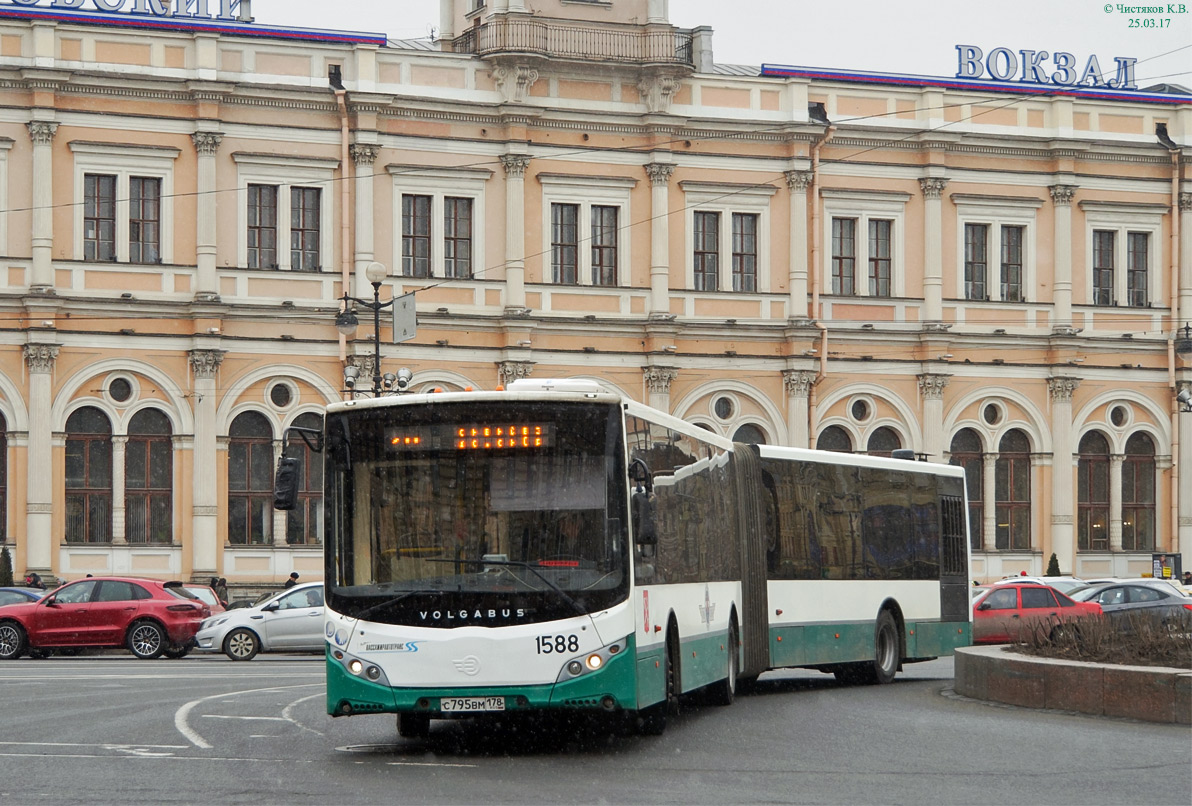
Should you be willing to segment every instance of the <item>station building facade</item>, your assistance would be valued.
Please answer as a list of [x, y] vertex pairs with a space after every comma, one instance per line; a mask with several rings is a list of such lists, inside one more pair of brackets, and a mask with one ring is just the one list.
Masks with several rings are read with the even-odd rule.
[[367, 267], [383, 263], [382, 298], [414, 293], [419, 327], [413, 340], [395, 345], [382, 325], [381, 370], [412, 369], [415, 388], [491, 388], [519, 377], [584, 377], [737, 440], [877, 453], [902, 448], [968, 469], [974, 577], [1043, 572], [1053, 552], [1065, 572], [1088, 575], [1147, 573], [1154, 552], [1183, 553], [1192, 530], [1192, 415], [1181, 415], [1176, 395], [1192, 381], [1179, 328], [1192, 316], [1192, 99], [1170, 86], [1155, 94], [1030, 93], [842, 73], [765, 71], [713, 62], [710, 30], [672, 27], [665, 0], [445, 0], [436, 43], [273, 28], [242, 20], [196, 20], [192, 2], [157, 17], [0, 5], [0, 523], [17, 568], [67, 580], [89, 573], [125, 573], [259, 584], [322, 574], [318, 463], [309, 463], [301, 508], [289, 514], [271, 510], [271, 477], [287, 426], [318, 423], [322, 406], [344, 398], [344, 368], [374, 374], [371, 314], [353, 339], [335, 330], [341, 295], [373, 299]]

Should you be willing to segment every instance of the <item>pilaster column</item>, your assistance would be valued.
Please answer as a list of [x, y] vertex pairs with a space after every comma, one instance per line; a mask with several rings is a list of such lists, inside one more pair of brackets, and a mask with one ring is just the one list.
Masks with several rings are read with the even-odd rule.
[[647, 24], [664, 24], [669, 22], [668, 7], [668, 0], [648, 0], [647, 7]]
[[1111, 552], [1120, 552], [1122, 548], [1123, 518], [1122, 505], [1122, 489], [1123, 469], [1125, 454], [1111, 454], [1110, 458], [1109, 491], [1110, 506], [1109, 510], [1109, 547]]
[[32, 166], [32, 264], [30, 286], [33, 291], [44, 293], [53, 293], [55, 281], [52, 263], [53, 235], [53, 166], [52, 143], [59, 124], [55, 122], [34, 120], [27, 124], [33, 145]]
[[808, 321], [808, 210], [807, 191], [811, 184], [813, 177], [812, 171], [789, 170], [784, 173], [790, 194], [789, 230], [790, 234], [789, 263], [789, 290], [788, 319]]
[[505, 261], [506, 281], [505, 310], [513, 312], [525, 311], [526, 304], [524, 277], [524, 176], [530, 160], [527, 154], [505, 154], [500, 158], [506, 174], [506, 248]]
[[[1181, 322], [1176, 324], [1181, 326], [1185, 322], [1192, 321], [1192, 192], [1181, 192], [1179, 196], [1178, 203], [1180, 223], [1179, 232], [1180, 253], [1172, 259], [1178, 260], [1179, 294], [1179, 311]], [[1188, 545], [1181, 541], [1181, 546]]]
[[381, 146], [368, 144], [354, 144], [349, 148], [355, 167], [354, 181], [355, 185], [355, 296], [363, 298], [371, 298], [372, 287], [365, 274], [366, 267], [375, 260], [374, 229], [374, 166]]
[[943, 410], [943, 393], [950, 381], [951, 376], [947, 374], [925, 373], [917, 376], [920, 394], [923, 401], [923, 410], [922, 429], [925, 441], [924, 450], [929, 456], [930, 461], [942, 462], [944, 449]]
[[509, 361], [498, 362], [498, 383], [503, 386], [506, 386], [514, 380], [530, 377], [535, 362], [523, 361]]
[[983, 547], [986, 552], [997, 552], [996, 485], [996, 471], [997, 453], [982, 453], [983, 464], [982, 513], [982, 525]]
[[1071, 336], [1075, 334], [1072, 317], [1072, 268], [1071, 251], [1072, 247], [1071, 214], [1071, 206], [1077, 186], [1064, 184], [1049, 187], [1054, 208], [1053, 301], [1054, 319], [1052, 323], [1052, 332]]
[[678, 375], [678, 369], [674, 367], [658, 366], [647, 366], [642, 368], [648, 395], [648, 405], [664, 412], [670, 413], [669, 390], [671, 385]]
[[218, 555], [223, 542], [218, 535], [217, 440], [216, 418], [217, 400], [217, 375], [225, 352], [214, 349], [196, 349], [189, 352], [189, 361], [194, 377], [195, 432], [193, 458], [192, 575], [198, 577], [216, 575]]
[[[1173, 457], [1179, 470], [1178, 511], [1178, 547], [1168, 547], [1180, 549], [1189, 560], [1188, 565], [1192, 565], [1192, 415], [1181, 415], [1176, 417], [1179, 437], [1178, 456]], [[1185, 389], [1192, 391], [1192, 384], [1182, 381], [1177, 384], [1177, 393]]]
[[126, 527], [126, 491], [125, 487], [126, 475], [126, 448], [129, 440], [128, 436], [112, 436], [112, 494], [113, 498], [112, 513], [112, 544], [127, 544]]
[[942, 322], [942, 287], [943, 281], [942, 258], [942, 193], [948, 181], [945, 177], [921, 177], [919, 181], [925, 200], [924, 229], [924, 322], [928, 324]]
[[674, 170], [673, 164], [654, 162], [643, 166], [651, 185], [651, 239], [650, 278], [651, 288], [649, 311], [651, 316], [666, 316], [670, 314], [669, 301], [669, 182]]
[[1051, 535], [1052, 551], [1056, 554], [1062, 573], [1072, 573], [1075, 569], [1074, 495], [1074, 481], [1072, 425], [1072, 397], [1081, 380], [1073, 377], [1053, 377], [1048, 380], [1052, 419], [1051, 425], [1053, 446]]
[[783, 370], [784, 387], [787, 397], [787, 426], [791, 447], [806, 448], [810, 447], [809, 418], [809, 396], [810, 390], [816, 379], [817, 373], [806, 370]]
[[26, 569], [47, 573], [51, 572], [54, 546], [52, 531], [53, 493], [59, 482], [53, 477], [52, 460], [52, 422], [50, 414], [53, 402], [52, 376], [60, 346], [50, 344], [26, 344], [23, 351], [29, 374], [29, 428], [27, 457], [26, 518]]
[[[283, 547], [287, 545], [287, 512], [271, 508], [273, 525], [272, 532], [273, 542], [275, 546]], [[273, 465], [275, 469], [283, 455], [283, 441], [279, 439], [273, 442]]]
[[191, 135], [197, 154], [196, 242], [197, 272], [195, 298], [201, 301], [219, 301], [219, 289], [216, 265], [217, 247], [217, 199], [216, 154], [222, 140], [222, 133], [198, 131]]

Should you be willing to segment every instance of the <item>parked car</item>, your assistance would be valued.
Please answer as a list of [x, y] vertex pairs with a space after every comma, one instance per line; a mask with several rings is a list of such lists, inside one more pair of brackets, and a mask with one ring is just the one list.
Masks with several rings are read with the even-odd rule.
[[196, 637], [198, 650], [208, 652], [222, 652], [232, 660], [249, 661], [262, 651], [322, 651], [325, 644], [323, 583], [316, 582], [298, 585], [271, 596], [261, 603], [248, 607], [232, 609], [204, 620]]
[[1007, 577], [994, 583], [995, 586], [1023, 582], [1029, 582], [1048, 586], [1066, 594], [1087, 584], [1087, 581], [1079, 578], [1068, 576], [1045, 577], [1025, 576], [1019, 576]]
[[1029, 630], [1045, 628], [1051, 631], [1061, 630], [1072, 621], [1101, 617], [1101, 607], [1095, 603], [1074, 601], [1063, 593], [1045, 585], [1031, 582], [1015, 582], [995, 585], [973, 604], [973, 643], [1004, 643], [1017, 640]]
[[1091, 586], [1073, 594], [1074, 600], [1081, 602], [1094, 602], [1099, 604], [1105, 614], [1120, 623], [1127, 624], [1130, 614], [1152, 614], [1163, 623], [1173, 622], [1177, 619], [1186, 619], [1192, 610], [1192, 599], [1179, 593], [1169, 584], [1161, 580], [1148, 580], [1139, 579]]
[[37, 601], [46, 595], [47, 591], [43, 589], [20, 587], [4, 587], [0, 589], [0, 607], [11, 604], [33, 602]]
[[184, 583], [183, 588], [201, 601], [208, 605], [212, 614], [223, 612], [226, 608], [220, 600], [214, 589], [209, 586], [189, 583]]
[[40, 601], [9, 605], [0, 609], [0, 660], [15, 659], [26, 653], [40, 658], [57, 649], [72, 650], [95, 647], [125, 647], [138, 658], [151, 659], [164, 655], [174, 658], [182, 657], [190, 651], [200, 624], [210, 613], [209, 607], [182, 588], [182, 583], [123, 577], [93, 577], [70, 583], [49, 592]]

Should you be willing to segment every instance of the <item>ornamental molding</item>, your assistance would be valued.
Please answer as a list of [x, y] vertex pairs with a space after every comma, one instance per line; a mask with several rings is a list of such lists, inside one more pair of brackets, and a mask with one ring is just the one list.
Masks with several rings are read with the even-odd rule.
[[525, 172], [531, 159], [528, 155], [507, 154], [500, 156], [500, 160], [508, 178], [524, 178]]
[[516, 65], [510, 66], [498, 65], [493, 67], [490, 74], [507, 103], [523, 103], [532, 87], [537, 81], [540, 75], [537, 70], [526, 65]]
[[1052, 185], [1049, 189], [1053, 203], [1057, 206], [1070, 206], [1072, 202], [1078, 186], [1072, 185]]
[[925, 373], [917, 376], [918, 382], [919, 390], [924, 399], [931, 400], [941, 400], [943, 397], [944, 390], [948, 385], [952, 376], [948, 374]]
[[214, 156], [217, 152], [223, 138], [223, 134], [219, 132], [201, 132], [196, 132], [191, 135], [197, 153], [201, 156]]
[[941, 177], [921, 177], [919, 183], [924, 197], [928, 199], [940, 199], [949, 179]]
[[225, 355], [225, 351], [209, 349], [196, 349], [189, 352], [189, 362], [196, 380], [214, 380]]
[[786, 170], [784, 174], [789, 189], [793, 191], [805, 192], [810, 186], [814, 177], [813, 171], [793, 170]]
[[373, 144], [354, 144], [350, 146], [350, 155], [356, 165], [364, 167], [374, 165], [379, 154], [381, 146]]
[[47, 121], [38, 121], [34, 120], [27, 123], [31, 138], [34, 145], [51, 145], [59, 125], [57, 122]]
[[783, 370], [783, 377], [784, 387], [788, 397], [804, 399], [809, 397], [810, 390], [817, 378], [817, 372], [805, 370]]
[[673, 164], [659, 163], [647, 163], [644, 168], [652, 187], [666, 186], [674, 172], [675, 167]]
[[676, 367], [648, 366], [642, 368], [648, 392], [654, 394], [668, 394], [672, 383], [677, 379], [679, 371]]
[[1179, 196], [1179, 210], [1182, 212], [1192, 212], [1192, 193], [1186, 192], [1181, 192]]
[[1048, 389], [1051, 400], [1058, 402], [1065, 402], [1070, 403], [1074, 393], [1081, 381], [1077, 378], [1071, 377], [1054, 377], [1048, 379]]
[[376, 362], [376, 356], [372, 353], [361, 353], [347, 356], [345, 365], [354, 367], [358, 369], [361, 378], [365, 378], [372, 379], [375, 373], [374, 369]]
[[669, 113], [673, 99], [681, 87], [681, 83], [676, 77], [663, 75], [644, 78], [636, 85], [642, 100], [650, 114], [662, 114]]
[[521, 361], [503, 361], [498, 363], [498, 380], [501, 385], [506, 386], [514, 380], [527, 378], [531, 375], [534, 366], [534, 362]]
[[30, 373], [36, 373], [45, 374], [53, 371], [61, 347], [51, 344], [26, 344], [23, 348], [23, 354]]

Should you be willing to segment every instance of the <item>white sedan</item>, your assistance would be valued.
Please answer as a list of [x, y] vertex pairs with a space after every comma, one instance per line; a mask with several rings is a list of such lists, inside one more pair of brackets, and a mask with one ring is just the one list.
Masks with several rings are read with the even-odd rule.
[[253, 606], [225, 611], [204, 620], [196, 637], [198, 651], [223, 652], [232, 660], [248, 661], [262, 651], [321, 651], [325, 645], [323, 583], [304, 583], [280, 592]]

